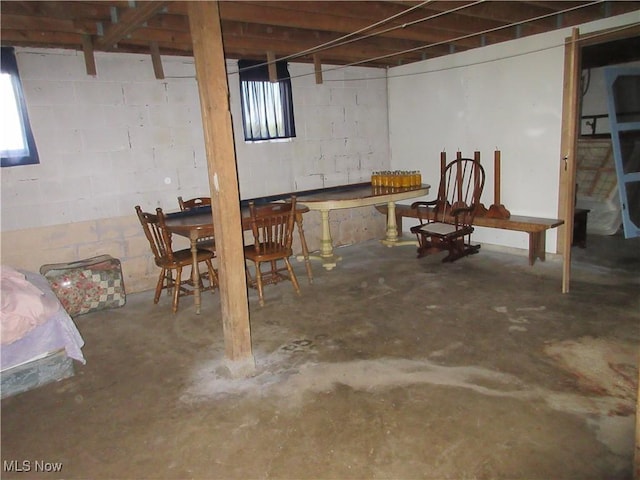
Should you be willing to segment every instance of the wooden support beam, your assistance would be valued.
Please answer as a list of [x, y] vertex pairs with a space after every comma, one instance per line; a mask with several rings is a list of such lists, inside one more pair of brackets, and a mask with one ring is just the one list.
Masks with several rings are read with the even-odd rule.
[[[481, 201], [476, 206], [476, 216], [484, 216], [487, 214], [488, 210]], [[474, 181], [476, 185], [479, 185], [480, 180], [479, 176], [481, 172], [477, 169], [474, 169], [475, 175]], [[474, 160], [481, 164], [481, 151], [474, 151]]]
[[636, 416], [635, 437], [634, 460], [634, 465], [633, 470], [634, 480], [640, 480], [640, 368], [638, 371], [638, 389], [636, 400]]
[[228, 98], [229, 94], [218, 5], [216, 1], [190, 1], [188, 7], [189, 20], [193, 46], [197, 82], [199, 90], [212, 203], [212, 211], [219, 265], [219, 276], [223, 326], [227, 364], [233, 376], [249, 376], [255, 369], [255, 361], [252, 353], [242, 228], [239, 191], [234, 143], [230, 109]]
[[579, 30], [574, 28], [570, 39], [566, 39], [565, 52], [565, 69], [563, 111], [563, 132], [561, 146], [562, 150], [561, 169], [561, 181], [566, 181], [566, 198], [560, 200], [559, 206], [564, 222], [564, 229], [561, 233], [562, 237], [563, 270], [562, 281], [562, 293], [570, 292], [571, 266], [571, 250], [573, 231], [575, 200], [575, 171], [577, 139], [579, 84], [580, 75]]
[[170, 2], [158, 1], [143, 2], [138, 6], [124, 10], [119, 16], [118, 22], [110, 25], [105, 31], [104, 35], [98, 38], [95, 43], [95, 49], [109, 50], [113, 49], [115, 44], [125, 37], [165, 7]]
[[93, 48], [93, 44], [89, 35], [84, 35], [82, 39], [82, 43], [85, 63], [86, 71], [87, 75], [97, 76], [97, 72]]
[[315, 80], [316, 84], [322, 84], [323, 82], [322, 69], [321, 61], [319, 55], [315, 54], [317, 55], [313, 55], [314, 66], [315, 74]]
[[156, 79], [165, 79], [162, 63], [159, 47], [157, 42], [154, 41], [150, 43], [151, 56], [154, 72]]
[[267, 54], [268, 69], [269, 77], [270, 82], [274, 83], [278, 81], [278, 78], [276, 64], [276, 57], [274, 51], [268, 51]]
[[501, 202], [501, 151], [495, 149], [494, 154], [494, 203], [489, 208], [486, 214], [487, 217], [494, 218], [506, 219], [510, 217], [510, 212]]

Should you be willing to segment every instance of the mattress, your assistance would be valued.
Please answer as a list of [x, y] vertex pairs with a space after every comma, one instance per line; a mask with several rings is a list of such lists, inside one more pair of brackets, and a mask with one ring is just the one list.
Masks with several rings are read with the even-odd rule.
[[[85, 360], [81, 349], [85, 344], [74, 322], [65, 309], [61, 307], [42, 323], [33, 328], [22, 337], [9, 344], [2, 345], [0, 356], [0, 371], [4, 371], [25, 363], [42, 358], [64, 349], [67, 356], [84, 364]], [[51, 289], [46, 278], [39, 274], [28, 272], [22, 272], [28, 281], [40, 290], [45, 296], [58, 302], [57, 298]]]

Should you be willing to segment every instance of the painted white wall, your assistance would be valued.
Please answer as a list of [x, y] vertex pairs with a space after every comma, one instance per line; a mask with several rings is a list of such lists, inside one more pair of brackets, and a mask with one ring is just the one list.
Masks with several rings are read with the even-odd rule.
[[[440, 167], [440, 152], [445, 151], [448, 159], [453, 159], [458, 150], [470, 158], [478, 150], [487, 174], [487, 182], [482, 199], [487, 207], [493, 203], [494, 182], [493, 151], [501, 150], [502, 163], [501, 201], [512, 214], [558, 218], [558, 204], [563, 81], [564, 71], [564, 39], [572, 34], [570, 28], [390, 69], [388, 74], [391, 163], [393, 169], [421, 169], [424, 182], [437, 185]], [[476, 241], [524, 249], [528, 247], [527, 235], [517, 232], [478, 228], [474, 236]], [[580, 26], [580, 33], [586, 33], [640, 21], [640, 11]], [[556, 229], [547, 232], [547, 251], [555, 251]], [[405, 229], [415, 222], [405, 221]]]
[[[40, 157], [40, 165], [1, 168], [2, 231], [41, 227], [133, 215], [133, 207], [139, 204], [146, 210], [159, 206], [168, 211], [177, 209], [177, 195], [187, 197], [207, 194], [209, 189], [198, 93], [193, 57], [162, 57], [166, 79], [155, 80], [150, 56], [118, 53], [96, 53], [97, 77], [86, 75], [83, 54], [75, 51], [16, 48], [16, 54], [31, 122]], [[241, 196], [246, 198], [369, 180], [371, 171], [389, 167], [386, 70], [355, 67], [326, 72], [323, 85], [316, 85], [313, 65], [291, 64], [297, 138], [288, 141], [248, 144], [243, 141], [238, 80], [234, 61], [227, 63]]]

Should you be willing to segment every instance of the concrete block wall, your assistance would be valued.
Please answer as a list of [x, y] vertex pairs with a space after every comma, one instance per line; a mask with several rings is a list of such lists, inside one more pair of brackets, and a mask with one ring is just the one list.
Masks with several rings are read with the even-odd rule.
[[[1, 262], [36, 272], [42, 264], [73, 261], [99, 254], [109, 254], [121, 259], [128, 291], [151, 289], [158, 273], [134, 211], [135, 204], [151, 211], [160, 206], [167, 211], [177, 210], [177, 197], [207, 195], [209, 189], [198, 93], [192, 57], [163, 57], [165, 80], [155, 80], [149, 55], [96, 53], [97, 77], [86, 76], [82, 52], [17, 48], [16, 53], [29, 113], [40, 156], [40, 164], [1, 169]], [[238, 80], [234, 61], [227, 63], [241, 198], [247, 198], [369, 180], [371, 171], [389, 168], [386, 78], [385, 70], [352, 68], [327, 71], [323, 85], [316, 85], [312, 65], [291, 64], [297, 138], [279, 142], [245, 143], [243, 139]], [[337, 245], [383, 236], [385, 219], [370, 208], [365, 212], [332, 212], [332, 234]], [[320, 233], [319, 215], [305, 214], [305, 229], [310, 248], [318, 248]], [[354, 221], [362, 228], [340, 227], [342, 221]], [[186, 246], [186, 239], [176, 239], [177, 246]]]
[[368, 181], [372, 172], [389, 166], [388, 131], [387, 127], [386, 72], [378, 69], [354, 68], [330, 70], [323, 75], [325, 81], [320, 85], [315, 84], [313, 65], [299, 64], [289, 64], [289, 71], [292, 78], [296, 138], [279, 142], [267, 142], [247, 143], [243, 141], [239, 84], [235, 66], [231, 61], [228, 67], [231, 105], [235, 135], [241, 196], [247, 198], [282, 192], [297, 191]]
[[148, 242], [142, 233], [140, 224], [135, 216], [123, 216], [109, 219], [93, 220], [43, 227], [39, 227], [2, 232], [2, 264], [14, 266], [29, 271], [38, 272], [41, 265], [52, 263], [65, 263], [93, 257], [99, 255], [108, 254], [121, 260], [125, 287], [127, 292], [145, 291], [154, 287], [160, 271], [155, 265]]

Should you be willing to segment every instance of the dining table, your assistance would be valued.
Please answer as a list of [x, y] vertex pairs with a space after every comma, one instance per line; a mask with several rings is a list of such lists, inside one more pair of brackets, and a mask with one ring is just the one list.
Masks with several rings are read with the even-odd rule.
[[[366, 182], [288, 193], [241, 201], [241, 211], [242, 227], [245, 232], [251, 230], [251, 218], [248, 204], [252, 201], [257, 205], [277, 201], [282, 201], [293, 195], [297, 197], [296, 210], [296, 224], [301, 246], [302, 254], [297, 257], [297, 261], [304, 261], [309, 282], [313, 282], [311, 260], [320, 260], [324, 268], [328, 271], [332, 270], [342, 258], [334, 253], [329, 220], [330, 210], [387, 204], [387, 214], [385, 236], [380, 242], [389, 247], [403, 245], [408, 243], [415, 244], [415, 240], [410, 242], [404, 241], [399, 237], [395, 212], [395, 202], [427, 195], [431, 186], [426, 184], [404, 187], [387, 187], [373, 186], [370, 182]], [[215, 238], [211, 205], [207, 205], [183, 211], [166, 214], [165, 224], [170, 233], [189, 238], [193, 261], [192, 268], [196, 313], [200, 314], [201, 298], [200, 282], [197, 259], [198, 243], [203, 240]], [[305, 238], [303, 226], [303, 215], [311, 210], [321, 211], [321, 232], [320, 249], [317, 254], [310, 255]]]
[[311, 210], [320, 211], [322, 235], [320, 243], [320, 251], [318, 255], [312, 255], [308, 258], [321, 261], [323, 267], [330, 272], [342, 258], [334, 253], [330, 227], [329, 216], [330, 210], [387, 204], [387, 214], [385, 236], [380, 242], [389, 247], [411, 244], [416, 244], [416, 240], [408, 241], [399, 238], [395, 210], [397, 201], [417, 198], [427, 195], [430, 189], [430, 185], [424, 184], [402, 187], [390, 187], [374, 186], [369, 182], [365, 182], [306, 192], [297, 193], [297, 202], [307, 207]]
[[[200, 315], [201, 305], [201, 294], [198, 264], [198, 243], [207, 239], [215, 239], [212, 211], [211, 206], [207, 205], [187, 210], [165, 214], [165, 226], [170, 233], [189, 238], [192, 257], [192, 277], [194, 292], [196, 313]], [[308, 207], [297, 204], [296, 209], [296, 224], [302, 251], [301, 260], [304, 260], [309, 283], [313, 283], [313, 277], [308, 248], [304, 234], [303, 223], [303, 214], [309, 211]], [[242, 231], [248, 231], [252, 230], [250, 211], [246, 200], [241, 205]]]

